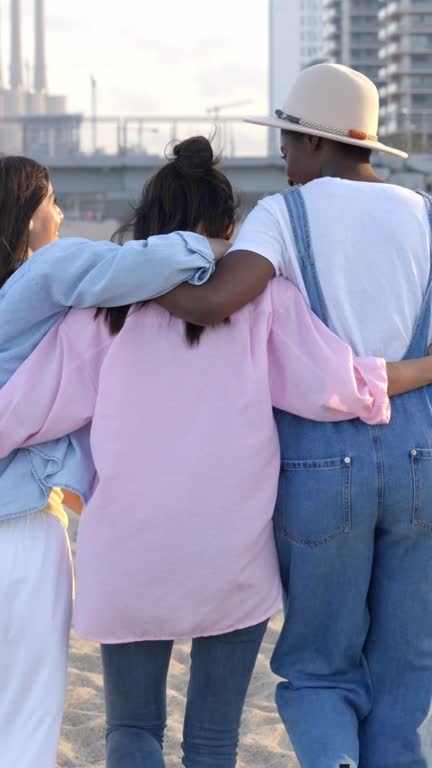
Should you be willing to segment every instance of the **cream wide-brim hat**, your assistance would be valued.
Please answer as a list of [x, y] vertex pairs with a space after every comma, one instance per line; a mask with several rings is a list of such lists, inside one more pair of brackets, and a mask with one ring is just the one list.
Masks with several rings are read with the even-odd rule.
[[381, 143], [378, 139], [379, 107], [379, 95], [375, 84], [361, 73], [339, 64], [323, 63], [306, 68], [298, 76], [282, 108], [276, 111], [275, 116], [266, 118], [245, 117], [245, 122], [317, 136], [348, 144], [386, 153], [402, 158], [408, 158], [407, 153]]

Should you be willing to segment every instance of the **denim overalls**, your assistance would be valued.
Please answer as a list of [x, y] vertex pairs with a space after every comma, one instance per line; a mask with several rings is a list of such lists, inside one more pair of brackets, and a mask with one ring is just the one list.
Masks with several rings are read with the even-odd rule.
[[[282, 578], [286, 594], [286, 620], [272, 659], [272, 670], [286, 681], [278, 684], [277, 704], [302, 768], [338, 768], [339, 764], [367, 768], [432, 768], [432, 387], [427, 387], [393, 399], [391, 424], [369, 427], [358, 420], [338, 423], [317, 423], [275, 410], [281, 448], [281, 471], [274, 525]], [[301, 269], [312, 310], [328, 325], [328, 313], [315, 266], [307, 213], [301, 190], [296, 187], [283, 193], [289, 214]], [[423, 357], [427, 350], [431, 313], [431, 275], [406, 358]], [[425, 199], [432, 225], [432, 209], [429, 200]]]

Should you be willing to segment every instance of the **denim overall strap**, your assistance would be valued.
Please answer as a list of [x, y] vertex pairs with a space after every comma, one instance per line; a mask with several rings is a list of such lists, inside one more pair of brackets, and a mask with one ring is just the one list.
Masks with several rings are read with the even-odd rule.
[[404, 358], [409, 359], [425, 356], [428, 344], [430, 330], [431, 312], [432, 288], [432, 197], [419, 189], [418, 193], [423, 197], [427, 210], [431, 231], [431, 264], [429, 277], [425, 293], [422, 304], [409, 347]]
[[312, 311], [328, 326], [328, 312], [326, 302], [323, 295], [318, 276], [314, 259], [309, 220], [303, 195], [300, 186], [286, 190], [281, 193], [289, 215], [293, 237], [302, 274]]
[[[311, 308], [328, 327], [329, 324], [328, 311], [321, 287], [314, 259], [309, 220], [303, 195], [300, 187], [295, 187], [281, 193], [288, 212], [299, 262], [306, 290], [308, 294]], [[432, 245], [431, 247], [431, 267], [428, 281], [422, 304], [405, 359], [424, 356], [427, 348], [431, 316], [432, 286]], [[431, 228], [431, 244], [432, 242], [432, 197], [421, 190], [417, 191], [424, 199]]]

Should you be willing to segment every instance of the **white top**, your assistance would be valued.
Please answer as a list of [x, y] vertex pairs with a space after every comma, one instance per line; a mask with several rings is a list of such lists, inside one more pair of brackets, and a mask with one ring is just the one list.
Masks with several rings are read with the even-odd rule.
[[[430, 271], [430, 230], [424, 199], [414, 192], [394, 185], [323, 178], [307, 184], [302, 189], [309, 217], [316, 266], [329, 314], [330, 327], [361, 356], [380, 356], [392, 361], [403, 357], [408, 347], [419, 311]], [[298, 262], [288, 213], [282, 196], [277, 194], [263, 199], [248, 216], [235, 242], [235, 249], [251, 250], [263, 255], [274, 264], [276, 271], [290, 280], [307, 296]]]

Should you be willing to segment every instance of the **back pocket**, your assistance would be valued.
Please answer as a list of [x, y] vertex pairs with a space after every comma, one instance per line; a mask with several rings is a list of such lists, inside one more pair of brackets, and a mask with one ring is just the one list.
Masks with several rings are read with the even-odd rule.
[[432, 532], [432, 449], [425, 449], [417, 448], [410, 451], [413, 479], [413, 524]]
[[275, 513], [275, 527], [292, 541], [304, 546], [315, 547], [325, 543], [340, 535], [348, 533], [351, 529], [351, 481], [352, 461], [350, 456], [338, 458], [307, 460], [282, 460], [277, 501]]

